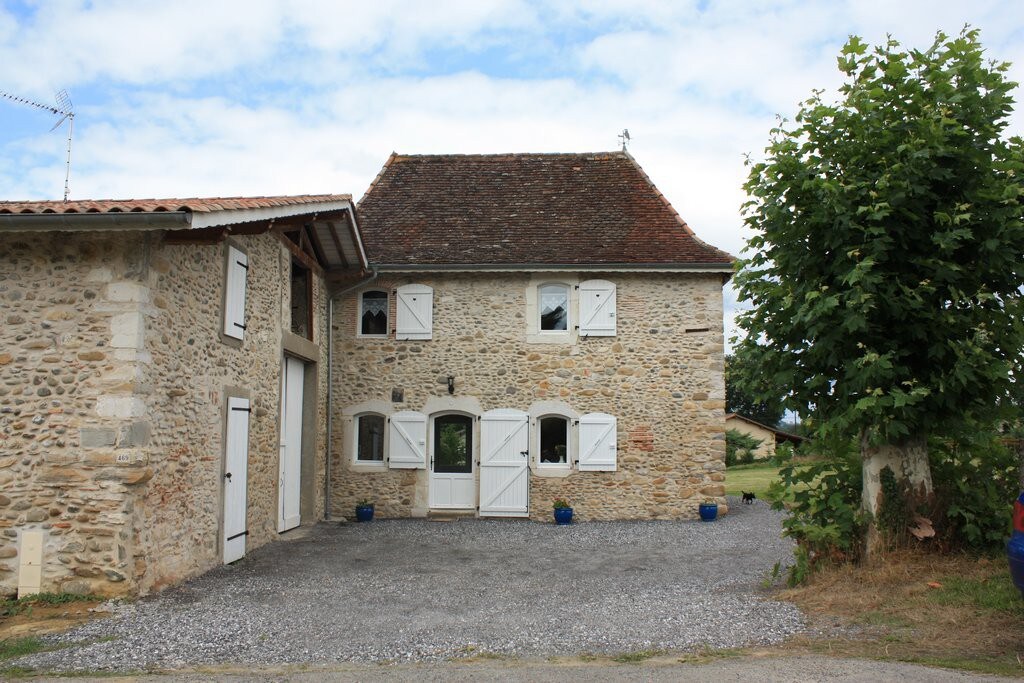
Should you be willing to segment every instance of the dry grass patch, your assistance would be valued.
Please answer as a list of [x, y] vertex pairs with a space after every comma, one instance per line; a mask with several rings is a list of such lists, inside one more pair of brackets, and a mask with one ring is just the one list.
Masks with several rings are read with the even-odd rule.
[[782, 591], [780, 598], [794, 602], [828, 635], [820, 638], [795, 639], [788, 647], [842, 655], [914, 662], [1024, 677], [1024, 601], [1011, 583], [1005, 560], [958, 556], [946, 557], [905, 552], [892, 554], [883, 561], [864, 566], [844, 566], [826, 569], [814, 575], [809, 586]]

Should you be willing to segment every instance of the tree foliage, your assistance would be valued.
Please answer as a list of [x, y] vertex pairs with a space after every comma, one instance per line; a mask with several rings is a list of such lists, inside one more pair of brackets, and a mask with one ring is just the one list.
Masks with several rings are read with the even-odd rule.
[[[771, 427], [776, 427], [783, 417], [785, 410], [783, 404], [784, 390], [759, 385], [763, 376], [755, 365], [745, 362], [743, 358], [729, 354], [725, 359], [725, 370], [724, 374], [726, 394], [726, 411], [738, 414]], [[768, 394], [772, 394], [771, 398], [765, 399]]]
[[1021, 200], [1024, 163], [1020, 138], [1003, 138], [1015, 84], [1006, 79], [1007, 63], [986, 63], [976, 30], [966, 29], [953, 39], [940, 33], [927, 51], [904, 50], [893, 39], [873, 50], [855, 36], [844, 46], [838, 64], [846, 79], [837, 102], [826, 102], [820, 90], [803, 103], [792, 125], [784, 121], [772, 130], [765, 161], [751, 164], [743, 217], [755, 233], [736, 279], [740, 297], [754, 305], [737, 320], [746, 334], [737, 353], [764, 372], [766, 385], [788, 387], [788, 408], [813, 416], [822, 434], [865, 434], [876, 443], [897, 443], [908, 437], [931, 433], [966, 415], [984, 414], [1011, 392], [1024, 345], [1020, 290], [1024, 281], [1024, 229]]

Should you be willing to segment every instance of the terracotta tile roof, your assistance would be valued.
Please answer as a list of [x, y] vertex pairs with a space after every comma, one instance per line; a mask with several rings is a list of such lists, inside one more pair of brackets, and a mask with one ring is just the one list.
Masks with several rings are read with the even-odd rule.
[[146, 213], [177, 212], [207, 213], [219, 211], [269, 208], [291, 206], [322, 202], [351, 201], [351, 194], [331, 194], [327, 195], [308, 195], [261, 197], [186, 198], [151, 199], [56, 201], [0, 201], [0, 214], [56, 214], [142, 212]]
[[599, 265], [604, 264], [701, 266], [720, 269], [729, 269], [734, 257], [699, 240], [627, 152], [580, 154], [402, 155], [393, 153], [358, 205], [360, 227], [370, 263], [384, 265]]

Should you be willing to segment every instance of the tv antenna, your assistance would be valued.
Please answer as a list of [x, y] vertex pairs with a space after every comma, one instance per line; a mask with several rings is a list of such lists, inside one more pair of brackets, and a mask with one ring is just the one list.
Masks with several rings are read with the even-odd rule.
[[60, 117], [50, 130], [56, 130], [64, 121], [68, 121], [68, 131], [66, 161], [66, 170], [64, 192], [64, 201], [67, 202], [69, 197], [69, 185], [74, 114], [72, 104], [67, 91], [62, 89], [55, 94], [56, 106], [47, 105], [2, 91], [0, 93], [2, 97], [43, 110]]
[[622, 133], [618, 135], [622, 148], [623, 152], [627, 151], [627, 146], [631, 139], [628, 129], [623, 129]]

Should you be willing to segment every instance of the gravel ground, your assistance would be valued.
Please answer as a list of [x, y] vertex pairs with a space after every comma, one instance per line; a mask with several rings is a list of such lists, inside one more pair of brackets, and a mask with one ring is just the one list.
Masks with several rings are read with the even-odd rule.
[[48, 671], [167, 669], [216, 664], [266, 665], [433, 661], [484, 653], [517, 657], [734, 647], [777, 642], [806, 628], [796, 607], [769, 599], [759, 587], [772, 566], [791, 557], [791, 544], [779, 538], [781, 516], [761, 501], [749, 506], [730, 499], [730, 515], [713, 522], [592, 522], [563, 527], [520, 520], [435, 522], [420, 520], [377, 520], [369, 524], [325, 523], [255, 551], [235, 565], [218, 568], [181, 586], [135, 602], [115, 606], [113, 616], [46, 639], [75, 646], [7, 662]]

